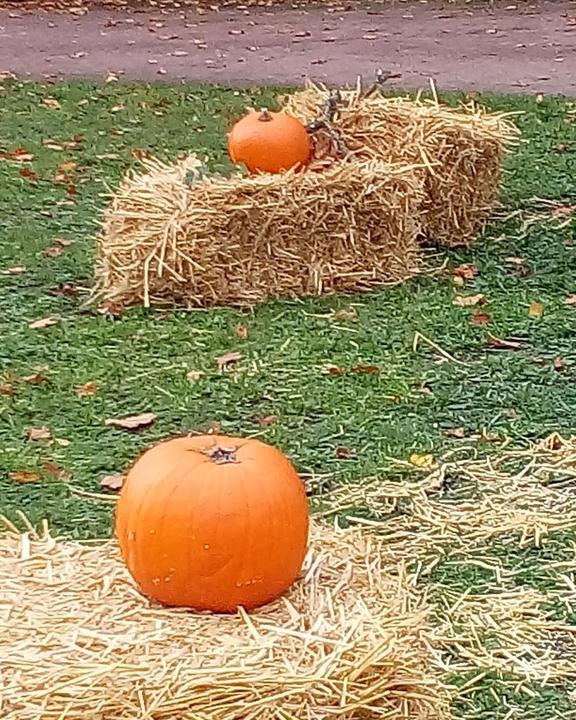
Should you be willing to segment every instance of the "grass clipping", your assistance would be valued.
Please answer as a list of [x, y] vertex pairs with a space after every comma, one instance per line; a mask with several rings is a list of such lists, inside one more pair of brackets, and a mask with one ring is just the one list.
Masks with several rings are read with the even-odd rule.
[[[338, 135], [345, 150], [359, 161], [374, 159], [390, 163], [404, 163], [421, 167], [424, 181], [425, 198], [422, 207], [422, 231], [429, 240], [446, 246], [469, 245], [478, 237], [498, 202], [504, 153], [517, 142], [518, 132], [509, 115], [485, 112], [473, 103], [457, 110], [433, 101], [413, 100], [400, 97], [385, 97], [379, 92], [364, 93], [359, 87], [355, 90], [342, 91], [334, 106], [334, 116], [330, 124], [332, 131]], [[307, 124], [321, 117], [331, 95], [328, 89], [310, 83], [305, 89], [283, 98], [283, 109]], [[319, 154], [328, 143], [319, 132]]]
[[121, 184], [105, 214], [102, 231], [98, 240], [95, 296], [102, 305], [117, 304], [124, 306], [139, 304], [176, 303], [189, 306], [252, 305], [267, 298], [293, 297], [365, 290], [386, 283], [403, 280], [414, 273], [418, 264], [418, 210], [422, 195], [422, 183], [410, 166], [392, 166], [376, 159], [312, 166], [305, 172], [290, 172], [279, 175], [208, 177], [195, 156], [169, 166], [156, 160], [144, 160], [143, 172], [131, 172]]
[[403, 570], [387, 564], [380, 541], [361, 530], [336, 531], [316, 525], [302, 578], [285, 598], [250, 615], [220, 616], [165, 609], [150, 605], [137, 593], [120, 560], [115, 542], [89, 546], [74, 542], [59, 542], [46, 535], [8, 533], [1, 538], [0, 581], [2, 688], [0, 711], [3, 720], [117, 720], [143, 718], [150, 720], [323, 720], [330, 717], [339, 720], [441, 720], [448, 717], [448, 696], [432, 666], [425, 604], [410, 586]]

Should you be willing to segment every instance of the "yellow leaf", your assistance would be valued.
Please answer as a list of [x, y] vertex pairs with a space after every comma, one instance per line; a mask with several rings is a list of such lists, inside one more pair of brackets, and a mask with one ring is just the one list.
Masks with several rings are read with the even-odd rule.
[[429, 454], [420, 454], [414, 453], [410, 455], [409, 460], [410, 464], [417, 468], [426, 469], [431, 469], [434, 465], [434, 459], [433, 455]]
[[528, 314], [530, 317], [537, 318], [543, 314], [544, 306], [543, 304], [539, 302], [534, 301], [531, 302], [528, 310]]

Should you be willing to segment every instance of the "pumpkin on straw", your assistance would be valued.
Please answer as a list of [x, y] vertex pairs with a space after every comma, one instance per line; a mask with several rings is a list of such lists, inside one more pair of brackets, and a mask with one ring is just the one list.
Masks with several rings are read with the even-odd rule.
[[233, 163], [243, 163], [251, 173], [260, 172], [277, 173], [295, 168], [302, 168], [310, 162], [312, 148], [307, 129], [299, 120], [286, 113], [276, 113], [263, 109], [259, 112], [253, 111], [247, 114], [234, 125], [228, 136], [228, 150]]
[[308, 534], [308, 504], [303, 484], [291, 463], [280, 451], [259, 441], [211, 435], [177, 438], [162, 442], [144, 453], [129, 472], [118, 502], [116, 518], [116, 530], [122, 555], [129, 571], [144, 594], [163, 604], [219, 612], [234, 612], [240, 607], [251, 609], [265, 604], [282, 595], [298, 577], [306, 554]]

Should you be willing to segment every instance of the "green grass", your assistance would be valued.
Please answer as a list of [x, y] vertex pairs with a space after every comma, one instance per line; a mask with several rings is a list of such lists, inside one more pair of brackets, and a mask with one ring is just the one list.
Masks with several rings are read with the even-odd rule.
[[[147, 149], [166, 159], [190, 150], [206, 155], [213, 170], [226, 171], [225, 127], [246, 105], [275, 95], [272, 91], [75, 84], [7, 84], [0, 94], [0, 152], [24, 148], [35, 156], [23, 165], [0, 159], [0, 270], [24, 264], [26, 273], [0, 276], [0, 368], [7, 373], [0, 385], [13, 387], [13, 395], [0, 394], [0, 512], [13, 518], [20, 509], [34, 522], [46, 517], [54, 531], [79, 538], [110, 535], [112, 505], [79, 497], [45, 468], [50, 462], [65, 470], [73, 487], [97, 493], [102, 475], [122, 471], [137, 453], [161, 437], [189, 430], [206, 430], [215, 422], [227, 433], [255, 433], [289, 453], [301, 471], [327, 474], [333, 483], [387, 472], [391, 457], [405, 459], [412, 453], [440, 453], [463, 442], [445, 435], [450, 429], [463, 427], [467, 436], [485, 433], [510, 437], [518, 445], [557, 430], [568, 434], [576, 431], [576, 356], [573, 343], [576, 307], [563, 302], [576, 288], [576, 247], [573, 226], [555, 230], [551, 223], [537, 223], [522, 234], [518, 220], [494, 224], [486, 240], [470, 250], [448, 253], [448, 268], [472, 262], [480, 271], [459, 293], [486, 293], [491, 321], [486, 327], [469, 323], [475, 309], [457, 307], [451, 274], [424, 277], [371, 295], [269, 303], [246, 312], [225, 309], [195, 312], [134, 310], [115, 320], [81, 308], [92, 280], [93, 240], [106, 192], [134, 162], [133, 149]], [[508, 210], [531, 208], [534, 196], [575, 204], [576, 118], [573, 105], [563, 99], [485, 96], [482, 100], [493, 109], [520, 110], [525, 142], [508, 162], [504, 198]], [[509, 697], [504, 684], [494, 696], [487, 680], [458, 704], [458, 713], [467, 718], [566, 717], [569, 700], [563, 689], [534, 690], [534, 696]], [[494, 555], [505, 565], [522, 567], [521, 581], [541, 588], [548, 580], [538, 569], [540, 553], [493, 546]], [[486, 578], [481, 571], [441, 566], [436, 571], [441, 582], [455, 589], [471, 586], [481, 593]], [[158, 415], [154, 426], [133, 435], [105, 425], [105, 419], [150, 411]], [[523, 338], [521, 349], [496, 352], [486, 344], [488, 335]], [[231, 350], [244, 355], [232, 372], [220, 373], [214, 359]], [[414, 333], [421, 333], [464, 364], [446, 361], [426, 343], [413, 350]], [[29, 441], [26, 430], [45, 425], [59, 442]], [[54, 183], [54, 175], [62, 162], [78, 163], [67, 184]], [[41, 481], [22, 485], [8, 475], [20, 471], [38, 472]], [[73, 241], [57, 258], [42, 255], [58, 238]], [[58, 325], [32, 330], [28, 322], [51, 315], [59, 316]], [[77, 136], [75, 149], [57, 151], [42, 144], [48, 138], [62, 144]], [[497, 446], [473, 436], [466, 441], [482, 452], [496, 452]], [[92, 381], [101, 387], [93, 396], [80, 397], [75, 390]], [[334, 318], [334, 311], [355, 307], [358, 319]], [[527, 307], [534, 301], [544, 304], [542, 317], [530, 318]], [[509, 256], [523, 257], [530, 274], [519, 274]], [[40, 366], [46, 381], [36, 385], [24, 380]], [[572, 538], [553, 539], [552, 555], [560, 554]], [[378, 365], [378, 375], [352, 372], [357, 365]], [[341, 375], [323, 374], [327, 363], [351, 370]], [[76, 295], [57, 293], [60, 284], [81, 288]], [[205, 373], [195, 384], [185, 376], [191, 369]], [[240, 322], [249, 328], [244, 340], [234, 330]], [[25, 167], [38, 175], [34, 182], [19, 173]], [[47, 107], [45, 97], [56, 98], [60, 107]], [[264, 426], [259, 419], [273, 415], [277, 421]], [[520, 714], [506, 715], [515, 706]]]

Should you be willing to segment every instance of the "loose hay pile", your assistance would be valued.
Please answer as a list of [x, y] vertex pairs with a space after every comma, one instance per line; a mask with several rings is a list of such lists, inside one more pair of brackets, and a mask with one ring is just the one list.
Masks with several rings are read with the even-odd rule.
[[[497, 203], [500, 190], [501, 166], [504, 153], [517, 141], [518, 131], [507, 115], [485, 112], [471, 104], [465, 108], [455, 110], [435, 102], [385, 97], [378, 92], [365, 93], [359, 88], [342, 92], [331, 107], [333, 115], [330, 125], [346, 149], [359, 159], [377, 159], [381, 161], [421, 166], [424, 177], [425, 199], [422, 208], [422, 230], [430, 241], [449, 246], [469, 244], [477, 238]], [[314, 122], [330, 104], [331, 93], [328, 89], [311, 84], [304, 90], [283, 98], [284, 110], [306, 123]], [[325, 145], [320, 143], [320, 154]]]
[[5, 720], [171, 720], [441, 720], [447, 717], [448, 694], [431, 667], [432, 656], [424, 603], [409, 586], [404, 573], [386, 563], [380, 543], [365, 532], [316, 528], [302, 579], [285, 598], [249, 616], [201, 615], [149, 606], [135, 590], [112, 542], [90, 546], [12, 533], [1, 537], [0, 582], [1, 635], [0, 716]]
[[247, 177], [204, 177], [198, 159], [193, 156], [171, 166], [145, 159], [143, 174], [131, 173], [121, 184], [106, 214], [97, 249], [97, 296], [101, 302], [126, 305], [176, 302], [191, 306], [230, 305], [250, 305], [270, 297], [291, 297], [363, 290], [385, 283], [402, 280], [414, 273], [418, 263], [418, 210], [422, 196], [421, 182], [409, 166], [391, 166], [375, 159], [310, 168], [307, 172]]

